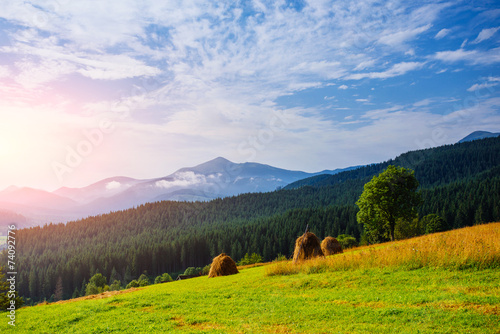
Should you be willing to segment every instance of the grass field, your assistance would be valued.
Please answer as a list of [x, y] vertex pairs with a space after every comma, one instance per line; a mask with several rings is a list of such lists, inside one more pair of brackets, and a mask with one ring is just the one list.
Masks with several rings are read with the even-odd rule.
[[[281, 263], [243, 269], [236, 275], [209, 279], [203, 277], [151, 286], [130, 291], [81, 298], [77, 300], [24, 308], [18, 311], [15, 330], [7, 324], [8, 318], [0, 322], [0, 330], [25, 333], [283, 333], [500, 333], [500, 275], [498, 245], [492, 237], [500, 233], [500, 224], [496, 223], [400, 242], [355, 250], [323, 260], [296, 266], [295, 270], [283, 270], [295, 266], [288, 263]], [[438, 244], [450, 246], [440, 256], [447, 257], [452, 264], [446, 265], [443, 259], [406, 263], [405, 247], [414, 248], [416, 242], [429, 243], [434, 240]], [[469, 239], [485, 246], [474, 251], [470, 248], [452, 246], [449, 242], [458, 238], [456, 233], [467, 233]]]

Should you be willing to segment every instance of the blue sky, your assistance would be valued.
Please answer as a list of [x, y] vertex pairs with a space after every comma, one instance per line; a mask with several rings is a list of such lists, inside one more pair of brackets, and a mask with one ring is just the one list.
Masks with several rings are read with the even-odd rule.
[[145, 178], [164, 176], [181, 167], [194, 165], [222, 155], [235, 162], [255, 161], [293, 170], [316, 171], [384, 161], [406, 151], [453, 143], [475, 130], [500, 131], [500, 4], [495, 1], [224, 1], [215, 3], [206, 1], [91, 1], [48, 0], [3, 3], [0, 15], [0, 157], [1, 164], [0, 189], [12, 184], [52, 190], [62, 186], [82, 186], [106, 177], [118, 175]]

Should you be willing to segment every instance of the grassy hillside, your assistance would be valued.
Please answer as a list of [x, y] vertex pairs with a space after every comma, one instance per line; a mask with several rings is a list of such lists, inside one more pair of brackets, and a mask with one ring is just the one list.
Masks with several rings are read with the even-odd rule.
[[[350, 250], [343, 254], [295, 266], [297, 270], [285, 271], [281, 268], [294, 268], [293, 264], [285, 262], [244, 269], [237, 275], [210, 279], [203, 277], [114, 293], [82, 298], [75, 300], [23, 308], [17, 312], [17, 332], [57, 333], [307, 333], [500, 333], [500, 244], [500, 223], [484, 225], [392, 243]], [[1, 333], [11, 329], [5, 320], [0, 323]]]

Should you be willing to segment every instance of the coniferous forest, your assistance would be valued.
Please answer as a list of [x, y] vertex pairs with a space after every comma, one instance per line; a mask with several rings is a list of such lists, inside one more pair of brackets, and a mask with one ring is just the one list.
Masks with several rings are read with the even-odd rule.
[[145, 272], [151, 276], [182, 271], [188, 267], [202, 267], [210, 263], [212, 258], [222, 252], [227, 252], [234, 260], [239, 260], [247, 253], [259, 253], [266, 262], [281, 254], [288, 257], [292, 254], [295, 238], [302, 234], [306, 225], [320, 238], [345, 234], [355, 237], [358, 242], [363, 242], [363, 227], [356, 222], [357, 207], [355, 203], [363, 190], [363, 185], [391, 164], [413, 169], [420, 186], [423, 202], [419, 209], [419, 218], [435, 213], [444, 219], [446, 230], [482, 223], [500, 220], [500, 137], [481, 140], [406, 153], [392, 160], [331, 176], [324, 175], [303, 180], [275, 192], [247, 194], [205, 202], [161, 202], [151, 203], [127, 210], [88, 218], [64, 224], [52, 224], [18, 231], [17, 242], [19, 293], [33, 302], [48, 299], [58, 288], [64, 299], [71, 298], [75, 291], [81, 291], [92, 276], [99, 271], [110, 283], [117, 279], [125, 285]]

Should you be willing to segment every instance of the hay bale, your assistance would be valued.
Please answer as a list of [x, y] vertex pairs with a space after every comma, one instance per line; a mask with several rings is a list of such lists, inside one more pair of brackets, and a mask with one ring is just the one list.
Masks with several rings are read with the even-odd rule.
[[224, 253], [222, 253], [213, 259], [208, 276], [209, 277], [225, 276], [239, 273], [236, 264], [232, 258]]
[[324, 255], [321, 248], [319, 240], [315, 234], [310, 232], [308, 232], [296, 239], [294, 254], [293, 258], [294, 262], [300, 260], [304, 260], [316, 257], [322, 256]]
[[323, 240], [321, 244], [321, 248], [325, 256], [341, 253], [343, 253], [342, 247], [340, 243], [336, 238], [329, 236]]

